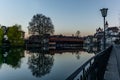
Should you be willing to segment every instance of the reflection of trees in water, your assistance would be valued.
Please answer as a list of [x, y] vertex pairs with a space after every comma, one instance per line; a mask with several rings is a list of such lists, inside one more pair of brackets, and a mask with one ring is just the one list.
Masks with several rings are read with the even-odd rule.
[[11, 49], [8, 55], [7, 60], [7, 64], [11, 65], [12, 67], [16, 68], [20, 67], [21, 63], [21, 58], [24, 57], [24, 50], [22, 49]]
[[[6, 51], [5, 49], [1, 49], [0, 52], [0, 65], [2, 65], [4, 63], [9, 65], [13, 67], [14, 68], [19, 68], [21, 64], [21, 58], [24, 57], [24, 50], [20, 48], [12, 48]], [[3, 55], [8, 54], [5, 56]]]
[[101, 51], [100, 46], [85, 46], [88, 47], [84, 50], [87, 52], [91, 54], [91, 53], [95, 53], [95, 54]]
[[2, 54], [0, 49], [0, 68], [1, 68], [3, 61], [3, 59]]
[[76, 57], [79, 61], [80, 58], [80, 54], [81, 55], [80, 51], [76, 51], [75, 54], [76, 52]]
[[50, 73], [51, 69], [52, 68], [54, 59], [52, 55], [47, 54], [39, 52], [40, 53], [30, 53], [31, 56], [28, 58], [28, 61], [29, 69], [31, 69], [33, 75], [37, 77], [40, 77], [45, 75], [49, 73]]

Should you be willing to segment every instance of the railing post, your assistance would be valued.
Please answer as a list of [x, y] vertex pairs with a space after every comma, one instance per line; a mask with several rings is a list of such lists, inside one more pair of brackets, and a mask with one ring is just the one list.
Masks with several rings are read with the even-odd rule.
[[80, 77], [80, 80], [83, 80], [82, 74]]
[[83, 76], [85, 73], [85, 68], [83, 68]]
[[[95, 79], [101, 80], [103, 76], [104, 70], [103, 68], [107, 67], [106, 66], [106, 64], [108, 60], [110, 54], [111, 48], [112, 47], [107, 48], [106, 50], [100, 52], [91, 58], [87, 61], [85, 62], [87, 63], [85, 63], [80, 67], [65, 80], [74, 80], [77, 75], [81, 72], [82, 74], [78, 77], [80, 78], [76, 80], [85, 80], [89, 79], [90, 80], [94, 80], [92, 79], [97, 80]], [[87, 69], [86, 65], [87, 66], [90, 65]], [[105, 62], [105, 64], [102, 63]], [[103, 70], [101, 70], [102, 67]], [[93, 76], [94, 74], [95, 76], [96, 77]], [[104, 61], [103, 59], [104, 57]], [[94, 73], [93, 71], [94, 69]]]
[[83, 71], [83, 80], [86, 80], [86, 75], [87, 73], [84, 66]]

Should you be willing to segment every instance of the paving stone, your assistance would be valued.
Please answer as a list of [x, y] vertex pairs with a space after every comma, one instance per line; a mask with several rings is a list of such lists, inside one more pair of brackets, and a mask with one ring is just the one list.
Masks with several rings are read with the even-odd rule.
[[107, 67], [104, 75], [104, 79], [107, 80], [120, 80], [120, 46], [118, 45], [114, 45], [109, 58]]

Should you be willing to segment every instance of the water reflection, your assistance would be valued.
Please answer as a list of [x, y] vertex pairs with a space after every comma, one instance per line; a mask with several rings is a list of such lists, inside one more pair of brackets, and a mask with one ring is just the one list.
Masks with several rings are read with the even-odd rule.
[[[88, 59], [90, 57], [94, 55], [92, 55], [87, 53], [82, 49], [77, 49], [71, 50], [73, 49], [61, 50], [57, 50], [41, 51], [38, 49], [33, 49], [25, 50], [21, 48], [12, 48], [8, 49], [0, 49], [0, 71], [3, 71], [0, 73], [5, 73], [1, 75], [0, 74], [0, 79], [2, 76], [2, 80], [14, 80], [13, 78], [16, 78], [16, 80], [49, 80], [64, 80], [69, 74], [75, 70], [73, 69], [77, 69], [80, 65], [84, 63], [84, 61]], [[10, 79], [6, 78], [6, 75], [9, 76], [7, 75], [14, 76], [12, 75], [16, 76], [14, 77]], [[23, 77], [22, 79], [18, 79], [18, 77]], [[8, 69], [7, 71], [4, 69]], [[32, 73], [32, 77], [31, 75]], [[50, 75], [47, 75], [48, 74]]]
[[68, 50], [70, 49], [66, 50], [62, 49], [64, 50], [60, 49], [62, 50], [53, 50], [45, 51], [41, 51], [38, 49], [29, 49], [28, 51], [27, 49], [27, 53], [31, 56], [28, 57], [28, 62], [29, 68], [31, 71], [33, 76], [40, 78], [40, 77], [45, 76], [45, 75], [50, 73], [52, 68], [54, 64], [54, 55], [57, 54], [62, 54], [67, 52], [68, 54], [68, 52], [76, 55], [74, 56], [79, 60], [80, 59], [80, 55], [81, 55], [80, 51], [83, 51], [78, 49], [74, 50]]
[[24, 57], [24, 49], [20, 48], [10, 48], [12, 49], [6, 48], [8, 49], [0, 49], [0, 65], [2, 65], [4, 63], [11, 66], [13, 68], [20, 68], [21, 62], [21, 58]]
[[33, 76], [37, 77], [41, 77], [49, 73], [50, 73], [51, 69], [53, 65], [54, 59], [52, 55], [47, 54], [47, 52], [45, 51], [39, 51], [39, 49], [35, 49], [37, 50], [33, 49], [35, 50], [29, 51], [30, 57], [28, 58], [28, 62], [29, 68], [31, 71], [33, 75]]
[[101, 51], [100, 48], [101, 47], [93, 46], [85, 46], [84, 49], [86, 52], [91, 53], [95, 53], [95, 54]]
[[78, 51], [76, 53], [76, 57], [79, 61], [80, 59], [80, 57], [81, 53], [82, 52]]

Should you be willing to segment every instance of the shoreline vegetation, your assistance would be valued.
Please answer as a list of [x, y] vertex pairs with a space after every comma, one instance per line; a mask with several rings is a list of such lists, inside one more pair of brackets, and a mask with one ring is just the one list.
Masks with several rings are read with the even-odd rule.
[[24, 46], [25, 44], [24, 36], [25, 32], [22, 30], [22, 26], [17, 24], [15, 24], [15, 25], [7, 27], [5, 26], [0, 26], [0, 47], [11, 47]]
[[[0, 47], [24, 47], [25, 45], [25, 40], [24, 35], [25, 37], [25, 33], [22, 29], [22, 26], [17, 24], [10, 26], [5, 27], [7, 26], [4, 26], [0, 25]], [[50, 17], [46, 17], [45, 15], [41, 14], [38, 14], [34, 15], [29, 23], [28, 29], [29, 33], [29, 34], [34, 35], [38, 35], [43, 36], [45, 34], [51, 34], [51, 36], [54, 32], [54, 24], [53, 26], [52, 21]], [[42, 41], [44, 40], [42, 39], [41, 39]]]

